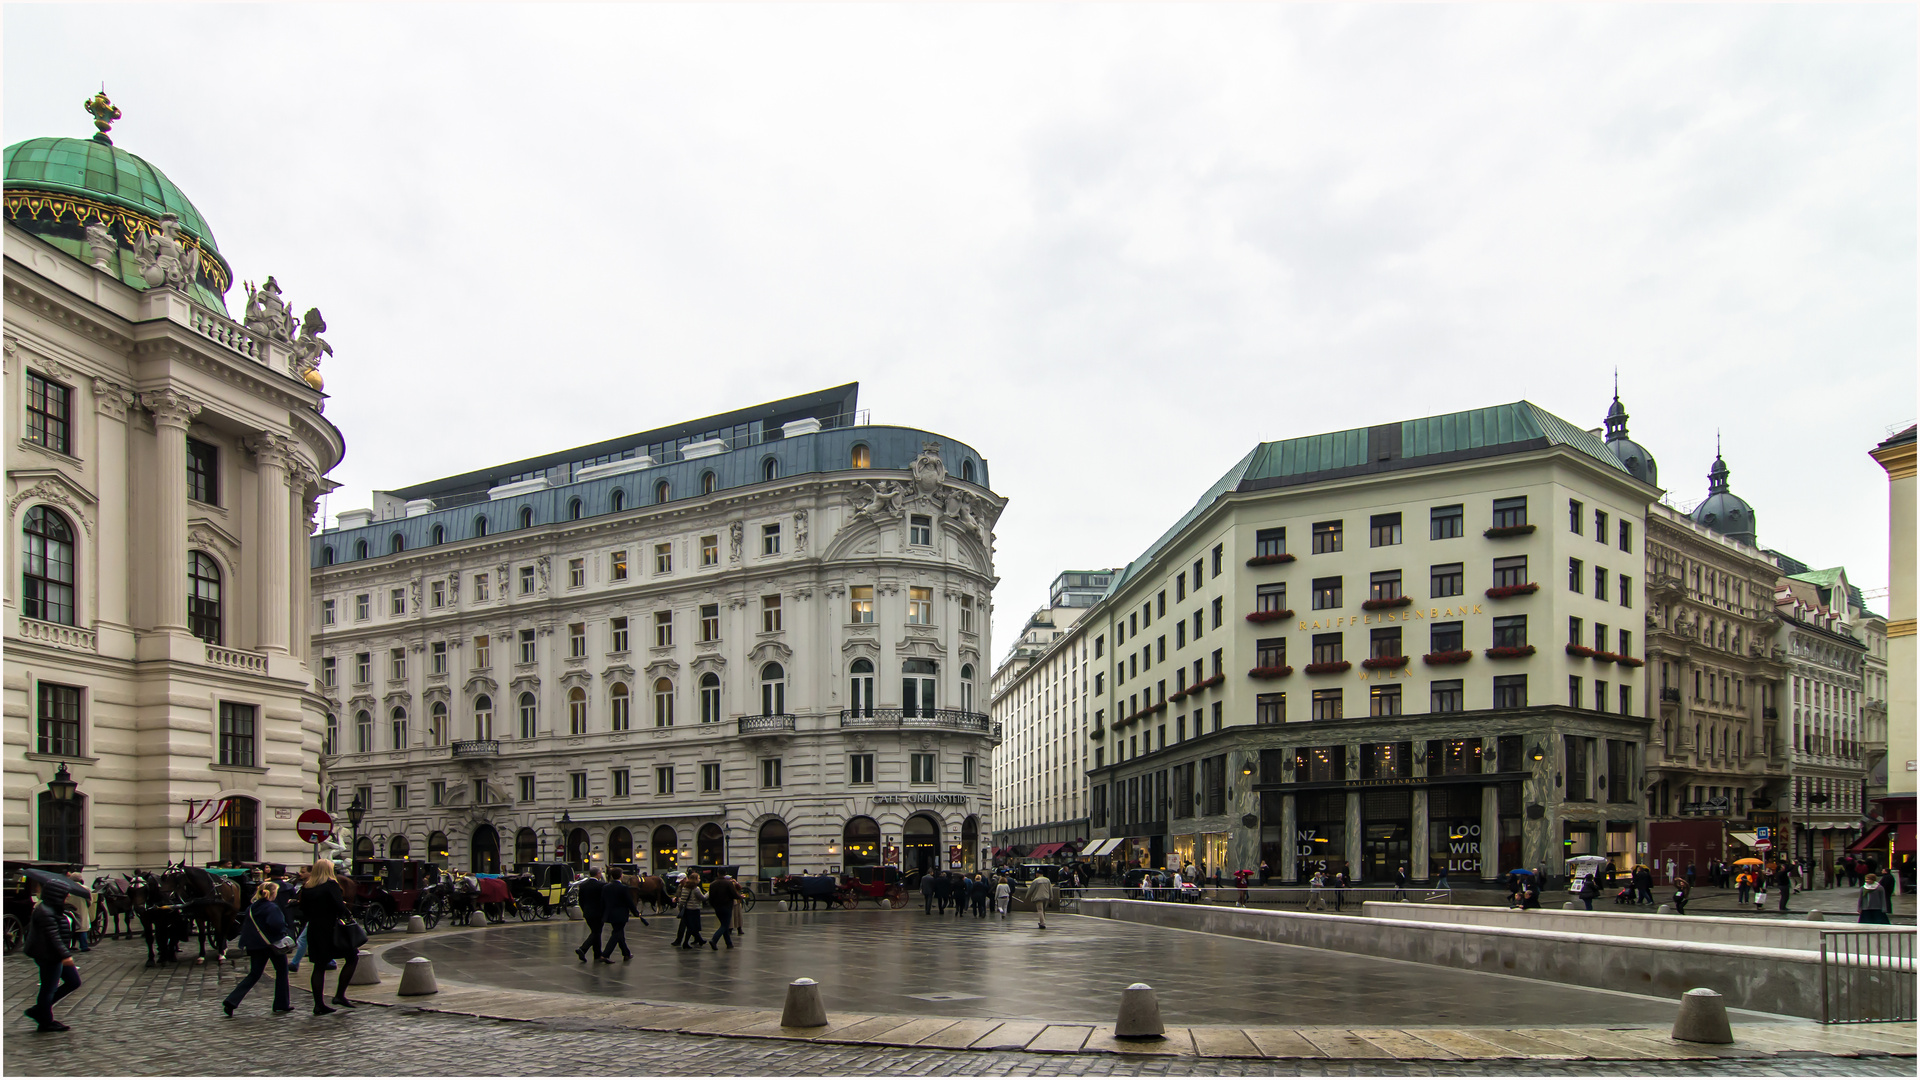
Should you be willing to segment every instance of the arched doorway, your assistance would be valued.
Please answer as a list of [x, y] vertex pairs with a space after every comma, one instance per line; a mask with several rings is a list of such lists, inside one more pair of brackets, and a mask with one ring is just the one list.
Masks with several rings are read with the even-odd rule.
[[400, 859], [407, 858], [410, 853], [410, 843], [405, 835], [396, 835], [389, 841], [389, 858]]
[[979, 855], [979, 823], [977, 815], [970, 815], [963, 821], [961, 830], [962, 866], [965, 871], [972, 873], [978, 871], [977, 862]]
[[227, 866], [258, 860], [258, 804], [255, 800], [243, 797], [233, 797], [218, 821], [218, 860]]
[[577, 871], [584, 871], [587, 867], [591, 850], [590, 839], [585, 829], [577, 828], [569, 833], [566, 843], [566, 861]]
[[471, 871], [477, 873], [499, 873], [499, 839], [497, 831], [489, 824], [482, 824], [475, 829], [471, 839]]
[[939, 869], [941, 834], [938, 822], [927, 814], [915, 814], [904, 822], [901, 868], [903, 872], [930, 872]]
[[672, 826], [662, 825], [655, 829], [652, 835], [652, 867], [655, 872], [662, 873], [677, 866], [679, 855], [679, 842], [677, 833]]
[[701, 826], [696, 836], [696, 855], [698, 865], [714, 866], [726, 864], [726, 843], [724, 831], [718, 824], [709, 822]]
[[844, 857], [843, 862], [847, 870], [863, 866], [876, 866], [880, 864], [880, 828], [871, 817], [860, 816], [849, 820], [843, 830]]
[[764, 822], [758, 833], [758, 873], [763, 878], [770, 878], [786, 874], [788, 865], [788, 830], [784, 822], [777, 818]]
[[539, 858], [539, 839], [537, 833], [531, 827], [523, 827], [516, 833], [514, 861], [516, 865], [531, 864]]
[[374, 858], [376, 854], [376, 849], [373, 837], [362, 837], [356, 839], [354, 847], [354, 860], [369, 859]]
[[444, 868], [448, 866], [449, 853], [448, 848], [448, 841], [445, 833], [441, 831], [433, 831], [428, 838], [426, 857], [427, 861], [433, 865]]
[[633, 863], [633, 844], [631, 832], [624, 827], [616, 827], [609, 832], [607, 861], [609, 870], [615, 866]]

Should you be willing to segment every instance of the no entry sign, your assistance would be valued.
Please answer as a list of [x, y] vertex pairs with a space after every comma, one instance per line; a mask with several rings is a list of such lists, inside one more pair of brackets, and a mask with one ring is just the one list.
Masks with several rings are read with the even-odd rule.
[[296, 830], [300, 839], [311, 844], [316, 844], [328, 837], [333, 830], [333, 819], [324, 811], [316, 808], [303, 811], [296, 823]]

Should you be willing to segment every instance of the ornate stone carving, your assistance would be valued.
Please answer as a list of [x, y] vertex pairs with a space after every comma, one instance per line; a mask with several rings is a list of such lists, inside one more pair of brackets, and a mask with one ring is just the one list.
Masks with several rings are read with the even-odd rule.
[[140, 405], [153, 415], [156, 425], [173, 427], [184, 431], [203, 409], [203, 405], [175, 388], [142, 394], [140, 398]]
[[270, 433], [264, 433], [248, 437], [244, 441], [245, 447], [254, 454], [257, 461], [261, 466], [279, 468], [287, 472], [294, 461], [293, 444], [286, 437]]
[[730, 562], [737, 564], [741, 561], [744, 538], [744, 524], [737, 520], [730, 523], [729, 528], [730, 550]]
[[460, 583], [462, 575], [458, 570], [449, 574], [447, 581], [448, 596], [450, 605], [457, 606], [459, 601]]
[[108, 259], [118, 252], [118, 245], [105, 220], [95, 220], [86, 227], [85, 234], [91, 265], [96, 269], [104, 271], [108, 270]]
[[71, 518], [78, 522], [89, 537], [93, 535], [88, 511], [61, 486], [50, 480], [43, 480], [13, 495], [9, 503], [9, 513], [10, 519], [25, 501], [36, 501], [52, 503], [68, 509]]
[[296, 374], [318, 390], [322, 388], [323, 382], [317, 370], [320, 365], [320, 354], [333, 355], [333, 351], [328, 343], [317, 335], [326, 331], [327, 327], [318, 307], [308, 309], [303, 321], [299, 338], [292, 343], [292, 363]]
[[135, 402], [135, 396], [131, 390], [108, 379], [97, 377], [92, 382], [95, 398], [96, 409], [102, 414], [118, 420], [126, 419], [128, 408]]
[[794, 512], [794, 530], [796, 551], [803, 554], [807, 548], [809, 525], [809, 512], [805, 509], [799, 509]]
[[551, 556], [541, 555], [536, 562], [536, 567], [538, 579], [538, 591], [544, 594], [549, 591], [549, 580], [551, 565]]
[[133, 246], [136, 262], [149, 287], [165, 286], [184, 292], [192, 285], [199, 266], [199, 253], [189, 246], [178, 232], [179, 217], [169, 211], [158, 218], [159, 232], [146, 232]]
[[928, 499], [934, 497], [946, 480], [947, 473], [940, 455], [941, 444], [937, 441], [923, 442], [923, 449], [910, 465], [913, 477], [915, 493], [919, 498]]
[[853, 510], [856, 517], [882, 513], [897, 513], [904, 509], [910, 489], [889, 480], [882, 480], [875, 484], [870, 484], [864, 481], [856, 481], [849, 496], [849, 505]]
[[409, 582], [410, 594], [410, 611], [419, 612], [422, 607], [422, 583], [420, 579], [414, 578]]
[[276, 280], [271, 274], [257, 290], [251, 282], [244, 283], [249, 297], [243, 322], [247, 329], [266, 339], [283, 343], [291, 341], [295, 320], [283, 298]]

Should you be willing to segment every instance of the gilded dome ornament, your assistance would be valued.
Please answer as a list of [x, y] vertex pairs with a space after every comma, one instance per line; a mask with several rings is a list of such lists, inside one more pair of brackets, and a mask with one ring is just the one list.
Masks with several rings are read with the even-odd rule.
[[110, 145], [112, 141], [108, 134], [112, 124], [122, 116], [122, 111], [110, 101], [103, 88], [99, 93], [83, 102], [83, 108], [92, 115], [94, 124], [98, 131], [93, 140]]

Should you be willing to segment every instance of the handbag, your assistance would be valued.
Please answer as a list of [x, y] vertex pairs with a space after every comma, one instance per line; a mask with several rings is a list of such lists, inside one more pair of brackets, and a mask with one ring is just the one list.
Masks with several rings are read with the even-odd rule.
[[349, 918], [339, 923], [335, 937], [335, 944], [340, 953], [347, 955], [355, 955], [368, 941], [368, 934], [362, 925], [356, 920]]
[[[295, 940], [290, 936], [284, 936], [280, 939], [269, 943], [269, 947], [283, 955], [291, 955], [296, 947]], [[249, 908], [249, 919], [253, 926], [257, 935], [262, 941], [266, 941], [264, 934], [258, 924], [257, 919]]]
[[1757, 905], [1766, 903], [1767, 898], [1767, 893], [1763, 888], [1754, 893], [1754, 903]]

